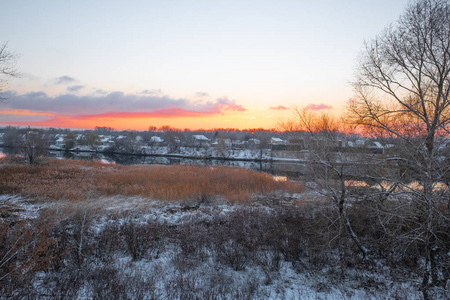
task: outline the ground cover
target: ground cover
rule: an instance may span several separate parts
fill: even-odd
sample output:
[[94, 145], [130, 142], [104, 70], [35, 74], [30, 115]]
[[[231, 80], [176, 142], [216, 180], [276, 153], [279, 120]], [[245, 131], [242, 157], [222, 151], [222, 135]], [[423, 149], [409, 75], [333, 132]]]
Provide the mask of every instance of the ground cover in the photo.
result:
[[0, 163], [0, 189], [3, 193], [16, 194], [44, 200], [67, 200], [78, 201], [101, 196], [123, 195], [132, 196], [140, 196], [158, 200], [183, 200], [201, 197], [205, 199], [212, 196], [220, 195], [231, 201], [245, 202], [250, 200], [252, 195], [256, 193], [269, 193], [281, 190], [293, 193], [302, 191], [302, 187], [297, 183], [289, 181], [285, 182], [276, 181], [270, 175], [240, 168], [222, 167], [224, 166], [207, 167], [180, 165], [163, 166], [159, 165], [136, 165], [132, 166], [110, 165], [99, 162], [91, 162], [76, 160], [63, 160], [49, 159], [43, 165], [29, 166], [17, 164], [9, 164], [6, 157]]
[[[363, 242], [372, 250], [370, 259], [363, 258], [347, 233], [339, 230], [332, 205], [314, 190], [306, 191], [299, 182], [276, 181], [272, 176], [242, 169], [181, 166], [118, 166], [94, 162], [50, 160], [39, 166], [18, 165], [6, 160], [0, 163], [0, 299], [266, 299], [421, 299], [421, 278], [416, 271], [420, 256], [412, 252], [404, 252], [393, 243], [379, 244], [380, 231], [374, 226], [369, 206], [355, 202], [349, 216]], [[447, 289], [437, 288], [430, 293], [438, 298], [448, 297]]]

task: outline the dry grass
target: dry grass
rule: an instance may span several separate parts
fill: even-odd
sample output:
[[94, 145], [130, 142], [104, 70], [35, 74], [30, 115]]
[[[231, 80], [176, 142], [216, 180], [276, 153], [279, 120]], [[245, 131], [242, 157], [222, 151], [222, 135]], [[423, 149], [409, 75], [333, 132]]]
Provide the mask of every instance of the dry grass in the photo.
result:
[[232, 201], [248, 201], [253, 193], [268, 193], [279, 190], [291, 192], [299, 192], [303, 189], [298, 183], [290, 182], [278, 182], [270, 175], [240, 168], [218, 167], [142, 165], [130, 166], [108, 165], [95, 162], [68, 160], [49, 160], [46, 164], [39, 166], [28, 166], [13, 164], [7, 164], [5, 160], [0, 160], [0, 193], [18, 194], [35, 198], [50, 200], [85, 200], [93, 197], [118, 195], [147, 197], [152, 199], [165, 200], [181, 200], [201, 197], [205, 199], [212, 196], [221, 195]]

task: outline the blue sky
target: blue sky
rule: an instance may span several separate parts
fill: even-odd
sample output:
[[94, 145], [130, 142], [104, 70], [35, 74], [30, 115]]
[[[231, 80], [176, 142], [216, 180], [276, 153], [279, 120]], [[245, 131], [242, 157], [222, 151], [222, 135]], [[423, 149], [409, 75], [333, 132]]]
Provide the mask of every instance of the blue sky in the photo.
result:
[[[338, 113], [353, 94], [349, 82], [352, 78], [355, 63], [364, 41], [372, 38], [397, 19], [409, 1], [177, 1], [27, 1], [15, 0], [2, 3], [3, 16], [0, 20], [1, 42], [8, 42], [8, 48], [21, 54], [17, 67], [23, 74], [22, 78], [10, 80], [8, 88], [14, 97], [0, 108], [6, 121], [14, 125], [29, 121], [30, 125], [40, 125], [51, 116], [73, 117], [72, 109], [77, 98], [91, 99], [80, 103], [91, 103], [93, 114], [117, 112], [117, 107], [111, 106], [108, 95], [119, 92], [124, 96], [120, 111], [148, 113], [147, 119], [142, 118], [136, 128], [153, 124], [166, 124], [184, 127], [275, 127], [277, 119], [288, 116], [289, 110], [272, 108], [314, 105], [318, 107], [331, 107]], [[192, 117], [173, 115], [159, 118], [154, 112], [155, 102], [168, 104], [164, 109], [192, 111]], [[44, 92], [46, 102], [70, 101], [56, 104], [54, 110], [45, 105], [45, 110], [32, 105], [27, 109], [26, 104], [32, 102], [31, 92]], [[198, 115], [206, 107], [222, 104], [226, 98], [227, 106], [221, 110], [210, 109], [211, 115]], [[147, 106], [136, 107], [136, 102], [153, 102]], [[98, 119], [99, 126], [112, 121]], [[130, 97], [143, 97], [138, 101], [129, 101]], [[177, 107], [175, 103], [188, 103], [186, 106]], [[22, 110], [15, 118], [13, 110]]]

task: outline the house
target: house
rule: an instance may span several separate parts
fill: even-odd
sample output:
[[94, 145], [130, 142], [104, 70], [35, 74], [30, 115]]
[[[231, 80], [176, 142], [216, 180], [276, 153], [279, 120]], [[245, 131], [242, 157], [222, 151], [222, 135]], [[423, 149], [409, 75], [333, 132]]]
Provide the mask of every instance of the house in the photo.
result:
[[99, 135], [100, 140], [101, 144], [101, 146], [106, 147], [112, 146], [114, 143], [114, 141], [112, 137], [110, 136]]
[[209, 146], [209, 143], [210, 139], [203, 135], [193, 135], [192, 137], [192, 141], [195, 146]]
[[275, 145], [283, 145], [284, 143], [284, 141], [280, 138], [273, 137], [272, 139], [271, 137], [270, 144]]
[[153, 136], [150, 138], [149, 145], [149, 146], [154, 145], [154, 146], [161, 145], [164, 141], [165, 140], [158, 136]]
[[260, 145], [261, 143], [262, 142], [258, 139], [254, 138], [250, 139], [248, 141], [249, 146], [250, 145]]
[[348, 141], [347, 143], [348, 147], [360, 147], [360, 148], [365, 146], [365, 141], [361, 139], [358, 139], [354, 141]]
[[392, 144], [388, 144], [384, 145], [377, 141], [373, 141], [368, 143], [367, 142], [366, 147], [369, 149], [374, 153], [379, 154], [385, 153], [385, 151], [393, 147], [393, 145]]
[[62, 136], [58, 137], [55, 141], [55, 145], [60, 148], [64, 148], [65, 146], [65, 138]]
[[142, 136], [138, 135], [134, 138], [134, 145], [138, 146], [142, 146], [144, 141], [144, 138]]

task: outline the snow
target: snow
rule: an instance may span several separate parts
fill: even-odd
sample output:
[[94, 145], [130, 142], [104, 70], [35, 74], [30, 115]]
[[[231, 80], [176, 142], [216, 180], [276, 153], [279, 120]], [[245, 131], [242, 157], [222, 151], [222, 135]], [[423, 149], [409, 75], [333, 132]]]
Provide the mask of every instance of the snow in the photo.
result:
[[273, 137], [272, 139], [271, 137], [271, 144], [282, 144], [283, 142], [284, 141], [280, 138]]
[[202, 135], [193, 135], [193, 138], [198, 141], [209, 141], [209, 140], [206, 136]]
[[[165, 299], [181, 297], [186, 292], [184, 284], [188, 284], [197, 296], [207, 295], [208, 290], [220, 293], [219, 298], [230, 299], [253, 295], [248, 299], [379, 299], [396, 298], [421, 299], [421, 294], [418, 288], [421, 280], [395, 281], [389, 274], [389, 270], [382, 261], [378, 261], [378, 272], [359, 270], [348, 268], [345, 278], [341, 278], [335, 268], [310, 269], [282, 260], [278, 269], [270, 270], [254, 264], [247, 265], [243, 271], [237, 271], [225, 266], [218, 268], [217, 262], [208, 258], [196, 261], [192, 266], [190, 261], [184, 261], [177, 249], [169, 245], [151, 259], [132, 261], [130, 255], [114, 255], [110, 260], [117, 272], [117, 277], [151, 286], [145, 297], [151, 298], [152, 292]], [[171, 226], [186, 224], [193, 220], [197, 222], [210, 222], [213, 215], [221, 215], [225, 217], [243, 206], [238, 204], [229, 204], [224, 199], [214, 198], [210, 204], [188, 201], [166, 202], [137, 197], [113, 196], [100, 198], [77, 204], [79, 208], [95, 212], [95, 217], [90, 228], [98, 234], [108, 223], [117, 222], [121, 224], [130, 219], [143, 223], [152, 220]], [[16, 212], [23, 218], [36, 218], [41, 210], [46, 207], [58, 207], [64, 211], [75, 204], [61, 201], [57, 203], [39, 203], [22, 197], [10, 195], [1, 195], [0, 202], [2, 209], [14, 207]], [[77, 299], [94, 298], [91, 284], [88, 280], [77, 294]], [[310, 197], [309, 193], [290, 195], [293, 202]], [[41, 288], [40, 283], [47, 275], [43, 273], [36, 276], [35, 288]], [[270, 214], [274, 208], [263, 205], [251, 209], [263, 209]], [[379, 287], [366, 288], [365, 282], [379, 282]], [[189, 266], [182, 275], [179, 271], [182, 265]], [[180, 281], [180, 276], [185, 276], [185, 281]], [[91, 268], [99, 268], [94, 263]], [[289, 205], [290, 199], [283, 205]], [[167, 285], [173, 286], [167, 290]], [[219, 291], [216, 286], [222, 286]]]
[[150, 139], [151, 142], [161, 143], [165, 141], [160, 137], [158, 136], [152, 136]]

